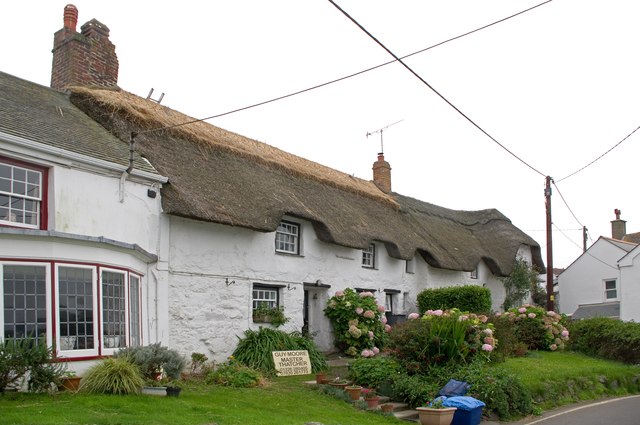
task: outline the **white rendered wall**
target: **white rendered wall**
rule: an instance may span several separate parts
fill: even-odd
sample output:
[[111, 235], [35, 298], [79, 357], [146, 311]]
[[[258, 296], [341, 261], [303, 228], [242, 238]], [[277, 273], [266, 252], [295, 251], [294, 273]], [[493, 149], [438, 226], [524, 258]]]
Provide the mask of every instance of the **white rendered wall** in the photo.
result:
[[560, 312], [566, 314], [573, 314], [580, 304], [593, 304], [605, 302], [604, 280], [616, 278], [618, 285], [621, 285], [617, 262], [626, 252], [604, 239], [598, 239], [593, 245], [563, 272], [558, 277], [558, 281], [560, 304]]
[[348, 287], [374, 290], [377, 303], [385, 305], [385, 289], [401, 291], [394, 295], [394, 313], [418, 312], [415, 303], [418, 292], [426, 288], [459, 285], [486, 285], [491, 289], [496, 311], [500, 308], [504, 292], [501, 281], [493, 276], [483, 263], [479, 265], [478, 279], [471, 279], [469, 272], [449, 271], [429, 267], [420, 256], [414, 259], [414, 273], [406, 273], [405, 261], [389, 257], [383, 243], [376, 243], [376, 263], [374, 269], [362, 268], [361, 263], [362, 250], [343, 247], [318, 241], [310, 223], [292, 218], [286, 219], [301, 224], [301, 256], [275, 253], [275, 233], [262, 233], [246, 229], [171, 217], [168, 253], [168, 344], [188, 356], [193, 352], [200, 352], [217, 361], [225, 361], [235, 348], [246, 329], [255, 329], [264, 324], [254, 324], [251, 315], [252, 284], [280, 285], [280, 300], [290, 321], [279, 329], [287, 331], [301, 330], [303, 325], [304, 283], [332, 286], [328, 288], [309, 286], [309, 328], [321, 350], [330, 350], [334, 347], [330, 324], [323, 311], [329, 298], [337, 291]]
[[640, 322], [640, 245], [624, 257], [620, 264], [620, 291], [621, 295], [620, 314], [620, 318], [625, 321], [632, 321]]

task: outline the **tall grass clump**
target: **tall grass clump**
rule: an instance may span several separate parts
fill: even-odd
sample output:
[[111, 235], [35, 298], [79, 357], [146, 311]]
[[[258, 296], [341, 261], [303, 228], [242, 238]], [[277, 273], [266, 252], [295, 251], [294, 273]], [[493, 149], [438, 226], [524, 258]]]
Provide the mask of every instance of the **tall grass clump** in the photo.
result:
[[313, 373], [327, 369], [327, 364], [323, 355], [318, 349], [314, 342], [309, 338], [296, 331], [289, 333], [274, 329], [261, 327], [258, 331], [252, 330], [245, 331], [244, 338], [240, 338], [237, 346], [233, 354], [233, 358], [237, 361], [248, 367], [259, 370], [266, 374], [271, 374], [275, 373], [275, 367], [271, 351], [307, 350]]
[[94, 366], [89, 369], [82, 380], [80, 390], [91, 393], [100, 394], [136, 394], [145, 383], [137, 366], [130, 362], [127, 358], [122, 357], [120, 358], [109, 358]]

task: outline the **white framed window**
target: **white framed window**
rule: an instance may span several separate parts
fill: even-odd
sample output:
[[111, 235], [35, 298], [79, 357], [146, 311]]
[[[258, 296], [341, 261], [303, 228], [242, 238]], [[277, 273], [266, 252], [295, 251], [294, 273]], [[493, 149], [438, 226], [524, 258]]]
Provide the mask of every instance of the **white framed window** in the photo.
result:
[[299, 255], [300, 251], [299, 243], [300, 241], [300, 224], [286, 221], [281, 221], [276, 231], [275, 242], [275, 252]]
[[615, 279], [608, 279], [604, 281], [605, 301], [617, 300], [618, 298], [617, 280]]
[[385, 292], [385, 311], [388, 312], [393, 313], [394, 309], [393, 308], [393, 302], [394, 294], [392, 293], [387, 292], [386, 294]]
[[367, 268], [374, 268], [375, 266], [375, 246], [374, 244], [370, 244], [368, 248], [362, 250], [362, 267]]
[[44, 212], [46, 193], [45, 183], [47, 174], [45, 168], [36, 166], [28, 166], [18, 162], [0, 158], [0, 224], [18, 227], [40, 229], [45, 217]]
[[71, 358], [110, 355], [118, 348], [142, 344], [141, 310], [142, 277], [128, 270], [107, 268], [94, 264], [66, 263], [53, 261], [46, 263], [22, 261], [0, 262], [0, 327], [3, 331], [0, 338], [24, 338], [45, 335], [48, 346], [55, 345], [59, 356]]
[[58, 350], [66, 356], [74, 357], [98, 355], [98, 319], [93, 312], [98, 311], [96, 282], [97, 278], [96, 268], [92, 266], [68, 265], [58, 265], [56, 286], [57, 306], [56, 316], [57, 328], [56, 337]]
[[0, 310], [2, 314], [0, 318], [0, 324], [2, 331], [2, 339], [9, 338], [13, 339], [36, 338], [45, 337], [46, 345], [51, 345], [50, 333], [51, 325], [48, 314], [51, 294], [49, 287], [49, 265], [37, 263], [5, 263], [0, 265], [0, 270], [2, 278], [0, 282]]
[[279, 288], [275, 287], [263, 286], [256, 284], [253, 286], [252, 297], [252, 309], [255, 310], [259, 308], [268, 308], [270, 309], [279, 307]]
[[103, 269], [101, 272], [101, 302], [102, 311], [101, 332], [103, 349], [107, 352], [114, 351], [127, 345], [128, 337], [128, 329], [127, 325], [128, 319], [128, 294], [126, 282], [126, 274], [121, 271]]

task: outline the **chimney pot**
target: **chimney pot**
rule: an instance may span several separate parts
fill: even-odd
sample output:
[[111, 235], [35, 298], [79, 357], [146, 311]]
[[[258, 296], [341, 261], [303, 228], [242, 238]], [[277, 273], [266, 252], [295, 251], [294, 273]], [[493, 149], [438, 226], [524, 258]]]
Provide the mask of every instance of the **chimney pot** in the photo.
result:
[[75, 32], [76, 31], [78, 16], [78, 10], [73, 4], [69, 4], [64, 8], [63, 27]]
[[626, 234], [626, 221], [621, 219], [620, 220], [621, 214], [621, 210], [615, 208], [614, 212], [616, 216], [615, 220], [611, 221], [612, 231], [612, 239], [622, 240]]

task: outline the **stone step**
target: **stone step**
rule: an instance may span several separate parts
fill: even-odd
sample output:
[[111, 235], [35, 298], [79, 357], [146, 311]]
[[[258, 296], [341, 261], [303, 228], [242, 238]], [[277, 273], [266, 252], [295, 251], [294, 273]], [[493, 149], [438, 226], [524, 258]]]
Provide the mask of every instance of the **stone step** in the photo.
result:
[[393, 413], [395, 417], [401, 420], [403, 420], [413, 422], [418, 422], [419, 420], [419, 416], [417, 411], [413, 409], [408, 409], [406, 410], [402, 410], [396, 411]]

